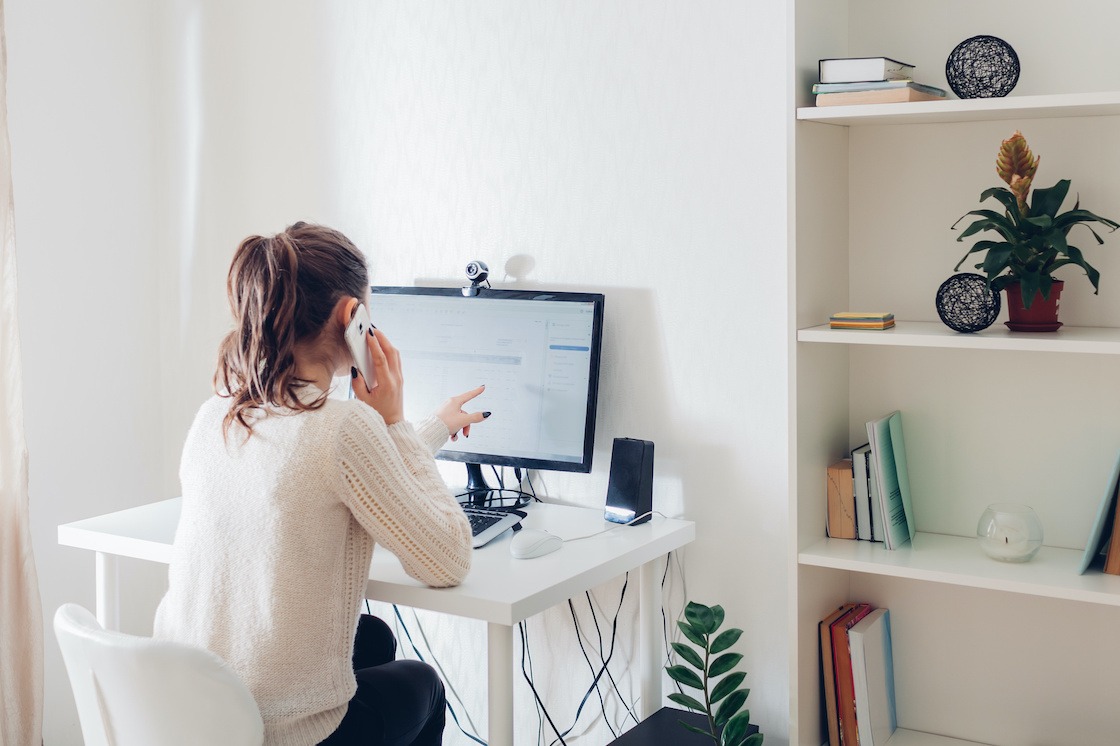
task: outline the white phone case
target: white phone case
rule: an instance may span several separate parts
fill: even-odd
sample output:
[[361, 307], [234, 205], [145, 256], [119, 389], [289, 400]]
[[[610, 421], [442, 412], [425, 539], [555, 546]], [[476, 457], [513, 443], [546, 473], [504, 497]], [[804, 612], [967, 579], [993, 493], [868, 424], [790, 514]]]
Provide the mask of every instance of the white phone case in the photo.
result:
[[344, 336], [353, 358], [355, 366], [362, 375], [366, 382], [367, 388], [372, 391], [377, 385], [372, 356], [368, 348], [366, 338], [370, 332], [371, 324], [369, 316], [364, 304], [359, 304], [353, 317], [346, 328]]

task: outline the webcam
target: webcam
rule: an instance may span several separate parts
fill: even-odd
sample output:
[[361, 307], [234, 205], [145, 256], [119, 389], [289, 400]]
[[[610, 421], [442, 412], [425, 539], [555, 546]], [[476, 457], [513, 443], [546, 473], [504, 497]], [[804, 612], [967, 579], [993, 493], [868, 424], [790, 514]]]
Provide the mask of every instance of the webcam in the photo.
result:
[[489, 275], [489, 270], [487, 265], [483, 262], [479, 260], [472, 260], [467, 264], [465, 269], [467, 278], [471, 281], [471, 286], [462, 288], [462, 292], [464, 296], [475, 296], [479, 294], [482, 284], [486, 282], [486, 287], [490, 287], [487, 279]]
[[475, 285], [487, 280], [489, 272], [488, 266], [484, 262], [477, 260], [469, 262], [466, 266], [466, 276]]

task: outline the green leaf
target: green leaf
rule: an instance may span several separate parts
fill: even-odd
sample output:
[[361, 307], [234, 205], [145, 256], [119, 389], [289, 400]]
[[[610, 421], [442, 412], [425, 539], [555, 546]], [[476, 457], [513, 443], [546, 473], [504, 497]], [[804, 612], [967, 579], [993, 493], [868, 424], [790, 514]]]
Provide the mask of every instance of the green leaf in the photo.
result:
[[717, 726], [722, 726], [729, 721], [732, 716], [742, 708], [746, 701], [748, 692], [745, 690], [741, 689], [733, 692], [723, 701], [716, 713], [714, 719]]
[[1020, 285], [1023, 305], [1025, 309], [1029, 309], [1033, 302], [1035, 294], [1038, 292], [1040, 285], [1040, 279], [1037, 273], [1025, 274], [1020, 276]]
[[1094, 267], [1085, 260], [1081, 251], [1078, 247], [1069, 246], [1067, 249], [1068, 260], [1062, 263], [1055, 263], [1054, 268], [1056, 268], [1064, 263], [1071, 263], [1080, 266], [1086, 273], [1096, 292], [1099, 292], [1099, 284], [1100, 274]]
[[717, 677], [731, 670], [743, 659], [743, 655], [738, 653], [727, 653], [715, 659], [708, 668], [708, 676], [712, 678]]
[[706, 635], [714, 631], [715, 627], [714, 623], [715, 619], [712, 609], [706, 606], [689, 601], [684, 610], [686, 620], [699, 632]]
[[686, 686], [702, 690], [704, 685], [701, 679], [693, 670], [682, 665], [676, 665], [665, 668], [668, 675], [674, 680]]
[[702, 735], [715, 739], [712, 733], [708, 731], [686, 723], [682, 720], [678, 720], [678, 723], [688, 730], [696, 733]]
[[762, 733], [756, 733], [751, 735], [743, 742], [742, 746], [762, 746], [764, 738]]
[[668, 695], [668, 698], [675, 703], [692, 710], [706, 714], [707, 711], [704, 705], [696, 699], [687, 695], [682, 693], [675, 692]]
[[1067, 179], [1062, 179], [1051, 188], [1035, 188], [1032, 192], [1030, 213], [1035, 216], [1047, 216], [1054, 219], [1068, 193], [1071, 182]]
[[1048, 215], [1042, 215], [1040, 216], [1027, 218], [1022, 222], [1044, 229], [1046, 229], [1051, 227], [1053, 223], [1053, 218]]
[[1068, 227], [1078, 223], [1083, 224], [1091, 222], [1098, 222], [1110, 228], [1110, 230], [1115, 230], [1120, 226], [1117, 222], [1110, 219], [1099, 216], [1087, 210], [1077, 209], [1073, 209], [1056, 217], [1054, 221], [1055, 225], [1059, 227]]
[[710, 654], [718, 654], [729, 648], [737, 642], [743, 632], [740, 628], [731, 628], [718, 635], [712, 643], [710, 649]]
[[709, 699], [711, 704], [715, 704], [733, 691], [742, 683], [746, 676], [746, 672], [736, 672], [730, 674], [718, 682], [711, 692]]
[[1010, 266], [1010, 259], [1013, 249], [1010, 245], [1005, 245], [998, 248], [993, 248], [988, 252], [980, 266], [990, 275], [997, 274], [1005, 268]]
[[1002, 187], [993, 187], [986, 190], [981, 194], [980, 201], [982, 202], [990, 198], [995, 198], [1004, 206], [1015, 222], [1019, 222], [1022, 217], [1019, 210], [1018, 201], [1015, 195], [1007, 189]]
[[725, 746], [732, 746], [737, 744], [741, 744], [745, 741], [749, 725], [750, 711], [743, 711], [730, 718], [723, 730], [722, 735], [722, 744]]
[[711, 631], [714, 633], [723, 623], [725, 619], [725, 612], [721, 605], [716, 605], [711, 607], [714, 621], [714, 625]]
[[702, 633], [698, 631], [690, 624], [682, 620], [678, 620], [678, 626], [686, 638], [703, 649], [707, 649], [707, 643]]
[[704, 662], [700, 655], [690, 647], [682, 643], [675, 642], [671, 644], [672, 649], [683, 659], [700, 671], [704, 671]]

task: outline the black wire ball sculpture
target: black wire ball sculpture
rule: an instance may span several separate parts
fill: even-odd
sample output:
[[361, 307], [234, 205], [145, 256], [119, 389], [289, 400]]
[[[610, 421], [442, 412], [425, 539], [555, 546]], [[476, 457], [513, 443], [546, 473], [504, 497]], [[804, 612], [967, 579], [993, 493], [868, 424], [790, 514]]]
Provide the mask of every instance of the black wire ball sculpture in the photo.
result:
[[998, 316], [1001, 308], [1001, 301], [999, 293], [989, 288], [985, 276], [973, 273], [959, 273], [948, 278], [938, 289], [935, 302], [938, 314], [943, 323], [955, 331], [966, 333], [978, 332], [992, 325]]
[[1020, 72], [1019, 58], [1013, 48], [1006, 42], [996, 37], [981, 35], [967, 39], [956, 46], [947, 59], [945, 71], [948, 83], [956, 95], [963, 99], [1001, 97], [1006, 96], [1017, 84]]

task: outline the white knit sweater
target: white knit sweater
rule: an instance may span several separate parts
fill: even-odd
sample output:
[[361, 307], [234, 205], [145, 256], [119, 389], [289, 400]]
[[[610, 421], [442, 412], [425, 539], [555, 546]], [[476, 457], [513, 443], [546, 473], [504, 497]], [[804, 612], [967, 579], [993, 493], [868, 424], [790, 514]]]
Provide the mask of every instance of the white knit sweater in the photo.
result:
[[305, 412], [273, 410], [257, 419], [248, 442], [236, 425], [224, 441], [221, 425], [230, 401], [214, 396], [201, 407], [186, 439], [180, 470], [183, 503], [169, 573], [169, 588], [155, 615], [155, 636], [209, 648], [229, 663], [250, 689], [261, 710], [268, 746], [312, 746], [336, 730], [356, 689], [351, 660], [354, 635], [375, 542], [397, 555], [409, 576], [434, 587], [460, 584], [471, 566], [471, 536], [468, 521], [439, 476], [432, 455], [449, 436], [446, 426], [433, 416], [415, 428], [405, 421], [387, 427], [378, 412], [358, 400], [329, 400], [321, 409]]

